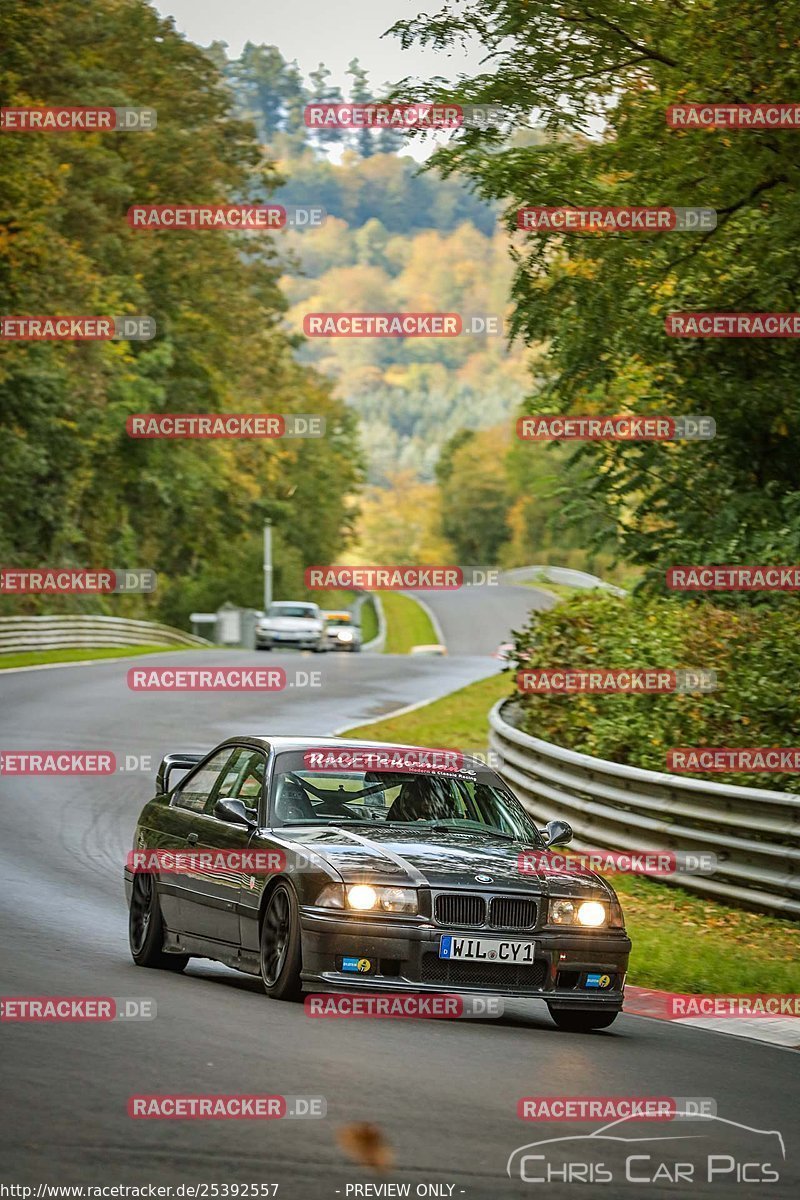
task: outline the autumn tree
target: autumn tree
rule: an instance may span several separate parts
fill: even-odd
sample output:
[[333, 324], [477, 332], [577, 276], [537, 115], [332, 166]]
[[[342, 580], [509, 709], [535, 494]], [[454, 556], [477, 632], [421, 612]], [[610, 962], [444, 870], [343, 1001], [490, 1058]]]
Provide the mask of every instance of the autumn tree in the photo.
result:
[[[284, 331], [276, 244], [266, 235], [247, 236], [215, 231], [133, 232], [126, 223], [126, 210], [135, 202], [227, 202], [247, 193], [266, 201], [277, 179], [272, 164], [263, 158], [251, 124], [232, 117], [231, 97], [210, 57], [182, 37], [143, 0], [95, 0], [84, 6], [61, 0], [9, 0], [0, 13], [4, 102], [9, 105], [144, 105], [158, 109], [158, 130], [148, 133], [96, 132], [3, 134], [0, 138], [0, 286], [5, 314], [147, 314], [156, 320], [157, 336], [150, 342], [5, 342], [0, 345], [0, 413], [5, 451], [0, 487], [0, 561], [21, 564], [148, 566], [160, 572], [160, 588], [153, 596], [115, 602], [115, 613], [134, 607], [181, 621], [197, 600], [212, 607], [226, 598], [252, 603], [261, 594], [257, 542], [264, 518], [273, 519], [282, 565], [331, 561], [348, 538], [361, 469], [352, 416], [319, 375], [296, 359], [294, 339]], [[133, 441], [124, 430], [128, 414], [146, 412], [317, 412], [327, 421], [327, 435], [313, 441]]]
[[[665, 336], [664, 319], [671, 311], [796, 311], [800, 306], [798, 171], [800, 147], [796, 130], [671, 129], [664, 116], [669, 105], [689, 101], [747, 103], [786, 101], [800, 90], [800, 56], [796, 4], [788, 0], [665, 4], [662, 0], [609, 0], [602, 4], [550, 0], [531, 5], [515, 0], [471, 0], [396, 25], [401, 40], [445, 51], [464, 39], [477, 41], [485, 51], [481, 73], [460, 81], [455, 94], [462, 103], [501, 105], [510, 116], [505, 128], [460, 131], [433, 159], [440, 168], [470, 176], [484, 197], [504, 201], [510, 230], [522, 206], [670, 205], [711, 207], [717, 211], [717, 228], [702, 233], [520, 234], [513, 287], [514, 329], [525, 341], [550, 343], [547, 388], [529, 401], [529, 411], [708, 414], [717, 421], [717, 438], [711, 442], [594, 444], [579, 452], [587, 464], [579, 499], [599, 530], [610, 530], [622, 555], [647, 569], [655, 586], [661, 586], [664, 568], [673, 562], [797, 561], [800, 554], [800, 343], [794, 339], [682, 340]], [[546, 140], [529, 144], [508, 134], [535, 122]]]

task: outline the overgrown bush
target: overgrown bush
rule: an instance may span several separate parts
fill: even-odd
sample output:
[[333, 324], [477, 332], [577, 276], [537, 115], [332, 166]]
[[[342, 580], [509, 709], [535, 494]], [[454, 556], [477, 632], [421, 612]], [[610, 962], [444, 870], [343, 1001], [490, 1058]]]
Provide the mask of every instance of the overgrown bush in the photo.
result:
[[[619, 597], [601, 591], [578, 595], [550, 611], [531, 614], [531, 623], [517, 635], [518, 665], [531, 668], [644, 667], [713, 669], [717, 674], [717, 689], [711, 693], [526, 695], [520, 696], [521, 728], [531, 734], [575, 750], [622, 763], [665, 771], [667, 751], [673, 747], [697, 746], [756, 747], [797, 745], [800, 731], [800, 607], [788, 596], [783, 607], [723, 609], [708, 601], [679, 602]], [[724, 782], [800, 793], [800, 776], [787, 774], [736, 774], [697, 776]]]

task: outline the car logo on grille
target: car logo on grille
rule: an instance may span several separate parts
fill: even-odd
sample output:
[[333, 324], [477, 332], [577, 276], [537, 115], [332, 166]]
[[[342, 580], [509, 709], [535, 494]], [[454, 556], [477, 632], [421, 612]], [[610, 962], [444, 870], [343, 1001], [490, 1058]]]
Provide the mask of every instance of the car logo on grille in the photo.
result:
[[475, 879], [477, 882], [486, 883], [491, 883], [494, 881], [492, 876], [485, 874], [476, 874]]

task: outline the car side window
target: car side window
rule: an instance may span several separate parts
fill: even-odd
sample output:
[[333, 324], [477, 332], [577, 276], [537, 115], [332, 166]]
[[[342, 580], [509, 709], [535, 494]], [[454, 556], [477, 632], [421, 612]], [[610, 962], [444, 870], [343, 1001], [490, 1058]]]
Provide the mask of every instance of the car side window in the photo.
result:
[[205, 811], [215, 784], [223, 773], [227, 776], [227, 765], [233, 754], [232, 747], [226, 747], [212, 758], [198, 771], [177, 788], [172, 801], [175, 806], [201, 813]]
[[266, 756], [262, 751], [242, 748], [237, 752], [235, 766], [235, 776], [229, 780], [230, 766], [218, 795], [242, 801], [249, 817], [258, 819], [259, 802], [266, 772]]
[[266, 769], [266, 756], [258, 751], [252, 751], [247, 756], [242, 765], [236, 785], [232, 796], [240, 799], [248, 806], [257, 806], [263, 786]]
[[220, 777], [220, 781], [214, 795], [214, 800], [225, 798], [235, 798], [238, 794], [237, 790], [244, 761], [249, 759], [250, 752], [241, 748], [236, 748]]

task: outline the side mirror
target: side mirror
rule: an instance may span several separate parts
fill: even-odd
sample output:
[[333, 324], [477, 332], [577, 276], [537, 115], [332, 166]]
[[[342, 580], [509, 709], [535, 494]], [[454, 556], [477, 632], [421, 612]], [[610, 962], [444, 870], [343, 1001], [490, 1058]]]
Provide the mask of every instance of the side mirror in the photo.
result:
[[256, 825], [247, 815], [244, 803], [238, 799], [218, 799], [214, 806], [213, 815], [220, 820], [250, 828]]
[[548, 822], [544, 829], [540, 830], [540, 834], [548, 847], [563, 845], [569, 844], [573, 837], [573, 831], [570, 825], [565, 821], [556, 819]]

